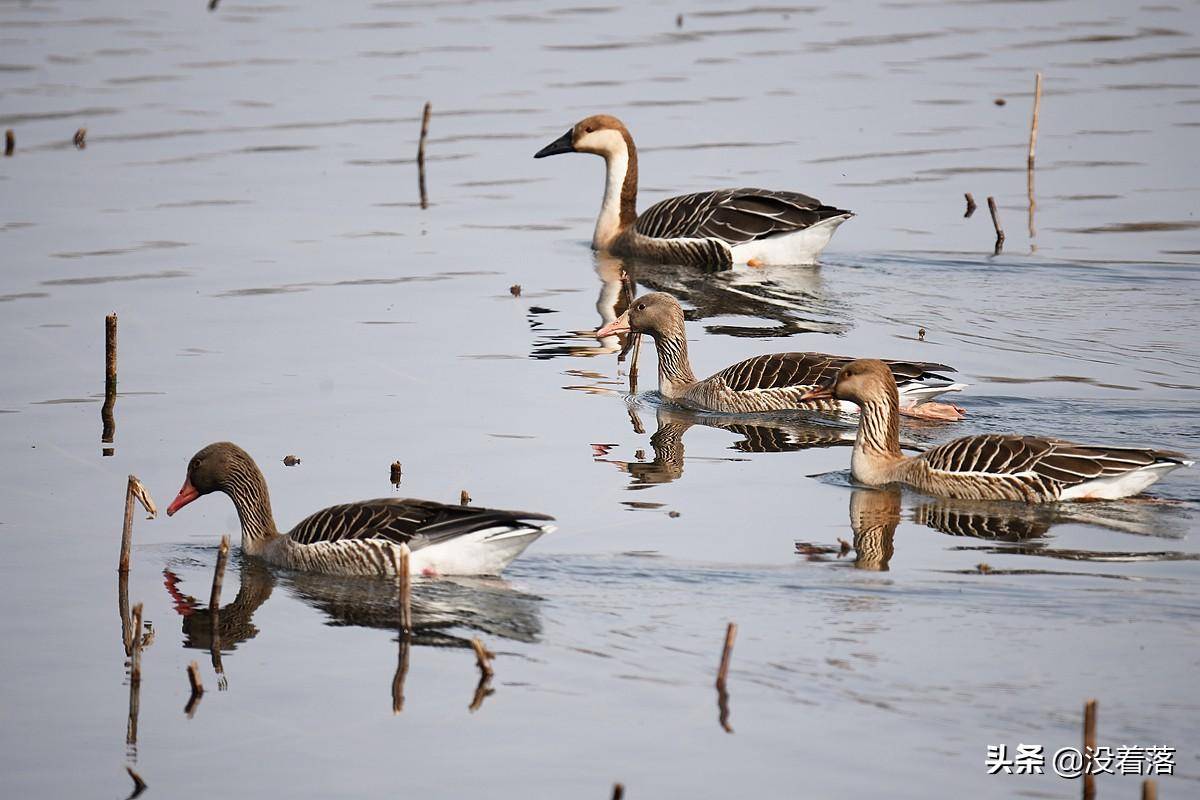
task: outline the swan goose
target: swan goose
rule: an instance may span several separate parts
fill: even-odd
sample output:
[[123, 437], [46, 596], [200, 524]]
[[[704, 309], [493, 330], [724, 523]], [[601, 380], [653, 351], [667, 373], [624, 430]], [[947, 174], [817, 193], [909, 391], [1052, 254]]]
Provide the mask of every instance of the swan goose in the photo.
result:
[[852, 212], [823, 204], [814, 198], [795, 192], [745, 188], [717, 190], [673, 197], [656, 203], [639, 215], [636, 209], [638, 182], [638, 156], [632, 136], [621, 120], [609, 115], [594, 115], [581, 120], [562, 136], [537, 152], [535, 159], [565, 153], [589, 153], [602, 156], [606, 163], [606, 187], [592, 242], [594, 250], [661, 261], [719, 268], [745, 263], [753, 266], [814, 263], [841, 223], [853, 216]]

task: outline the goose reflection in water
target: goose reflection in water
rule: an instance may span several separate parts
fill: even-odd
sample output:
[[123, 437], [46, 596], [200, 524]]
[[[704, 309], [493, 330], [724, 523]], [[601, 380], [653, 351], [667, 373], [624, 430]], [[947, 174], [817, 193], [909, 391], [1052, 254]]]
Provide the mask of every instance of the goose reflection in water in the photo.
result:
[[[253, 622], [254, 613], [268, 600], [277, 585], [322, 613], [330, 626], [353, 626], [398, 630], [400, 622], [396, 582], [387, 579], [355, 578], [288, 572], [275, 573], [257, 561], [247, 558], [241, 560], [241, 584], [234, 600], [219, 609], [216, 641], [222, 651], [231, 651], [258, 634], [259, 629]], [[457, 578], [414, 582], [412, 602], [413, 622], [412, 644], [430, 646], [470, 647], [470, 637], [453, 633], [464, 629], [516, 641], [535, 642], [541, 635], [540, 598], [516, 590], [500, 578]], [[180, 590], [181, 580], [169, 570], [165, 572], [167, 588], [181, 617], [185, 648], [210, 650], [214, 642], [211, 611]]]
[[727, 322], [706, 326], [709, 333], [742, 337], [771, 338], [806, 332], [841, 333], [848, 328], [848, 318], [841, 305], [829, 297], [817, 266], [799, 266], [755, 268], [743, 267], [716, 273], [695, 267], [647, 262], [637, 259], [596, 253], [594, 265], [600, 284], [596, 305], [600, 323], [590, 330], [568, 330], [544, 335], [533, 344], [532, 359], [597, 356], [617, 353], [623, 362], [632, 344], [632, 335], [622, 334], [596, 339], [591, 333], [620, 317], [642, 287], [647, 290], [667, 292], [690, 307], [686, 318], [693, 320], [742, 317], [751, 321], [741, 324]]
[[[1001, 543], [995, 547], [981, 546], [986, 554], [1033, 555], [1075, 561], [1114, 562], [1199, 560], [1200, 554], [1172, 550], [1130, 551], [1052, 548], [1049, 533], [1054, 525], [1076, 524], [1139, 536], [1172, 539], [1182, 539], [1192, 513], [1186, 505], [1163, 501], [1107, 503], [1024, 504], [1019, 502], [924, 499], [912, 509], [912, 522], [944, 534]], [[901, 519], [902, 492], [896, 487], [856, 488], [851, 492], [849, 512], [855, 568], [876, 571], [887, 571], [894, 552], [894, 533]], [[848, 549], [797, 541], [796, 552], [814, 561], [847, 554]], [[964, 545], [959, 549], [981, 549]]]
[[[658, 428], [650, 438], [653, 460], [625, 461], [600, 457], [608, 454], [608, 446], [594, 445], [596, 462], [612, 464], [621, 471], [631, 476], [630, 489], [640, 489], [677, 480], [683, 476], [685, 456], [683, 437], [688, 430], [697, 425], [725, 430], [742, 437], [729, 445], [729, 449], [747, 453], [775, 453], [792, 452], [817, 447], [828, 447], [853, 444], [854, 432], [849, 428], [813, 421], [767, 415], [745, 415], [735, 416], [687, 411], [662, 405], [655, 408]], [[629, 413], [636, 432], [643, 432], [637, 408], [630, 405]], [[710, 459], [734, 461], [738, 458]]]

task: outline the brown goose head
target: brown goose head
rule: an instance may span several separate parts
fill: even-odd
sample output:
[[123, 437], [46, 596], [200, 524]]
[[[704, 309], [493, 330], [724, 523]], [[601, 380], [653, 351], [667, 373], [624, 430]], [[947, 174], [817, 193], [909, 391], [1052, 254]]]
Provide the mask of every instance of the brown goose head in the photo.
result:
[[894, 396], [897, 392], [895, 380], [891, 370], [883, 361], [872, 359], [858, 359], [847, 364], [841, 369], [833, 380], [821, 386], [816, 387], [802, 395], [801, 400], [835, 399], [849, 401], [861, 406], [865, 403], [881, 400], [890, 394]]
[[231, 481], [240, 476], [261, 474], [252, 458], [241, 448], [230, 442], [217, 442], [204, 447], [193, 456], [189, 463], [185, 480], [178, 494], [167, 509], [167, 515], [171, 516], [181, 508], [203, 495], [216, 491], [230, 493]]
[[673, 297], [665, 293], [656, 292], [647, 294], [633, 301], [629, 307], [621, 316], [599, 329], [595, 335], [599, 338], [627, 332], [648, 334], [655, 338], [683, 336], [684, 326], [684, 314], [681, 306]]
[[577, 123], [563, 135], [537, 152], [533, 158], [540, 158], [565, 153], [590, 153], [607, 157], [634, 151], [632, 138], [628, 130], [620, 120], [610, 115], [601, 114], [587, 117]]

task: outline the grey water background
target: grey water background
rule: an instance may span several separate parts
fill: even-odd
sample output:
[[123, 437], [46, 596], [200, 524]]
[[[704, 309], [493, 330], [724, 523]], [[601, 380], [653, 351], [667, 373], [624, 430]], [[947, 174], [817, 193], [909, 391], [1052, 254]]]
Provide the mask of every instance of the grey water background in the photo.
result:
[[[1199, 451], [1197, 322], [1200, 7], [1195, 3], [1064, 2], [853, 2], [770, 7], [712, 3], [554, 6], [530, 2], [220, 3], [6, 2], [0, 5], [0, 127], [16, 130], [17, 154], [0, 162], [0, 599], [0, 782], [4, 796], [126, 796], [131, 762], [158, 796], [380, 796], [406, 792], [507, 797], [605, 796], [621, 780], [632, 797], [729, 795], [1072, 797], [1080, 785], [1051, 776], [986, 776], [987, 744], [1077, 745], [1083, 699], [1099, 698], [1101, 744], [1177, 746], [1177, 776], [1161, 779], [1161, 797], [1194, 796], [1199, 776], [1197, 470], [1179, 471], [1152, 490], [1160, 501], [1036, 515], [1019, 508], [946, 508], [906, 493], [886, 571], [854, 568], [851, 503], [891, 503], [850, 489], [846, 447], [800, 447], [849, 430], [845, 421], [760, 420], [733, 431], [663, 408], [652, 394], [653, 348], [642, 352], [642, 394], [627, 402], [626, 365], [588, 335], [622, 265], [641, 288], [669, 289], [689, 308], [693, 363], [702, 375], [760, 351], [798, 349], [945, 361], [970, 385], [964, 423], [904, 426], [916, 443], [981, 431], [1014, 430]], [[165, 583], [205, 605], [218, 536], [238, 530], [231, 504], [207, 497], [172, 519], [137, 520], [129, 599], [144, 602], [156, 636], [144, 657], [137, 747], [126, 747], [128, 700], [115, 574], [126, 474], [136, 473], [165, 507], [196, 448], [219, 438], [240, 442], [263, 466], [282, 527], [327, 504], [391, 493], [541, 510], [558, 515], [560, 531], [539, 541], [500, 581], [418, 586], [446, 638], [413, 647], [402, 714], [391, 713], [397, 654], [386, 587], [274, 575], [232, 558], [223, 601], [243, 593], [225, 647], [225, 691]], [[597, 260], [587, 246], [603, 183], [595, 157], [529, 158], [581, 116], [598, 111], [621, 115], [641, 145], [642, 206], [675, 193], [736, 184], [798, 189], [854, 211], [819, 266], [719, 273]], [[115, 455], [100, 456], [104, 314], [121, 315]], [[720, 727], [713, 679], [726, 621], [740, 624], [730, 677], [730, 734]], [[1046, 74], [1031, 227], [1024, 161], [1035, 69]], [[475, 634], [497, 651], [495, 693], [470, 713], [477, 668], [460, 641]], [[429, 209], [419, 208], [414, 160], [422, 102], [435, 104], [428, 146]], [[198, 659], [208, 692], [189, 721], [184, 667]], [[997, 257], [983, 200], [994, 194], [1009, 238]], [[1101, 797], [1135, 797], [1139, 778], [1101, 776]], [[387, 481], [392, 460], [405, 465], [399, 491]], [[964, 220], [964, 191], [982, 207]], [[69, 141], [86, 125], [86, 151]]]

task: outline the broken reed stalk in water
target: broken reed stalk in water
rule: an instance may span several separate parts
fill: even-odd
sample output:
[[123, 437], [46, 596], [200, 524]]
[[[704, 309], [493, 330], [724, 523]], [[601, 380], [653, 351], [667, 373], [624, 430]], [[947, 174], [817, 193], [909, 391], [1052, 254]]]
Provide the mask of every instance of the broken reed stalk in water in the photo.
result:
[[719, 723], [726, 732], [733, 732], [728, 720], [729, 716], [727, 684], [727, 677], [733, 648], [737, 633], [737, 623], [729, 622], [727, 628], [716, 683], [716, 687], [718, 691]]
[[[117, 377], [117, 315], [114, 313], [106, 316], [105, 323], [105, 342], [106, 360], [105, 383], [105, 398], [101, 409], [102, 423], [102, 443], [110, 444], [114, 441], [115, 433], [115, 422], [114, 411], [116, 399]], [[113, 456], [113, 448], [102, 448], [102, 456]]]
[[964, 218], [968, 218], [972, 216], [976, 209], [977, 205], [972, 193], [968, 192], [964, 194], [966, 202], [966, 209], [964, 214]]
[[11, 157], [15, 150], [15, 132], [11, 129], [7, 129], [5, 133], [5, 157]]
[[135, 500], [140, 503], [148, 515], [147, 519], [153, 519], [157, 512], [156, 506], [147, 489], [135, 475], [130, 474], [128, 478], [121, 547], [118, 570], [124, 573], [129, 571], [131, 551], [134, 504]]
[[624, 787], [622, 783], [616, 782], [618, 783], [614, 783], [612, 796], [612, 800], [623, 800], [624, 792]]
[[398, 549], [397, 578], [399, 589], [400, 617], [400, 628], [402, 635], [411, 636], [413, 629], [411, 599], [411, 551], [407, 544], [401, 544]]
[[640, 353], [640, 345], [642, 337], [640, 333], [630, 333], [634, 338], [631, 357], [631, 363], [629, 371], [630, 393], [635, 395], [637, 391], [638, 365], [638, 361]]
[[230, 548], [230, 539], [228, 535], [223, 535], [219, 546], [212, 584], [209, 606], [210, 618], [210, 655], [212, 666], [219, 677], [218, 688], [222, 690], [225, 686], [223, 665], [221, 657], [220, 618], [220, 598], [223, 585], [223, 580]]
[[132, 793], [129, 797], [129, 800], [132, 800], [144, 792], [147, 787], [147, 785], [141, 777], [132, 767], [127, 765], [126, 768], [127, 772], [134, 783], [134, 789]]
[[1035, 220], [1036, 203], [1034, 189], [1034, 169], [1041, 97], [1042, 93], [1042, 75], [1039, 71], [1036, 75], [1035, 88], [1035, 96], [1032, 117], [1027, 164], [1028, 231], [1032, 240], [1036, 235]]
[[398, 586], [400, 612], [398, 660], [392, 683], [393, 714], [401, 713], [404, 703], [404, 685], [408, 669], [412, 638], [411, 594], [411, 580], [410, 569], [411, 551], [405, 543], [392, 551], [393, 565]]
[[431, 103], [427, 101], [424, 105], [417, 157], [420, 199], [421, 208], [425, 210], [428, 206], [425, 170], [425, 148], [431, 114]]
[[1027, 166], [1031, 171], [1034, 168], [1039, 120], [1040, 105], [1042, 94], [1042, 73], [1037, 72], [1035, 82], [1035, 95], [1032, 115], [1031, 128], [1029, 142]]
[[1005, 240], [1005, 234], [1000, 224], [998, 217], [998, 209], [994, 197], [988, 196], [987, 201], [996, 236], [994, 252], [997, 256], [1002, 250], [1003, 244]]
[[198, 663], [194, 660], [189, 663], [187, 669], [187, 673], [191, 690], [190, 696], [184, 710], [189, 719], [193, 717], [196, 708], [204, 692], [204, 689], [201, 681]]
[[1096, 699], [1088, 699], [1085, 704], [1083, 730], [1084, 766], [1083, 796], [1084, 800], [1092, 800], [1095, 796], [1095, 777], [1093, 773], [1093, 755], [1096, 751], [1097, 703]]

